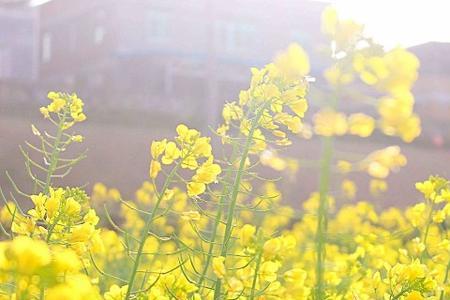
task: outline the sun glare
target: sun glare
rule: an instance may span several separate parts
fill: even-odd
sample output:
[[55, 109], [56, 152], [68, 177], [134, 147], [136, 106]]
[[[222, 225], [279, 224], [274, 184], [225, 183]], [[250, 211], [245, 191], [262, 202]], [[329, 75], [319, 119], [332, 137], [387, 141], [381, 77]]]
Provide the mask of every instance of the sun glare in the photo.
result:
[[450, 42], [450, 22], [448, 18], [448, 12], [447, 8], [450, 8], [450, 2], [442, 0], [431, 0], [427, 1], [419, 0], [415, 1], [399, 0], [380, 0], [376, 1], [370, 0], [336, 0], [332, 2], [343, 16], [356, 20], [365, 25], [367, 34], [374, 37], [377, 41], [389, 48], [397, 46], [407, 47], [430, 41]]

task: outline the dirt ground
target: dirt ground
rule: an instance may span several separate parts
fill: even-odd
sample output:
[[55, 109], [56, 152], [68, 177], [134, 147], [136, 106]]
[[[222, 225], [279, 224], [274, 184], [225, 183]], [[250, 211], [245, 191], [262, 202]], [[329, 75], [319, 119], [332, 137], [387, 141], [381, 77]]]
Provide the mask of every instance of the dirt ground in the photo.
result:
[[[149, 154], [149, 146], [153, 138], [170, 137], [174, 136], [174, 127], [169, 128], [115, 123], [96, 122], [95, 117], [91, 117], [87, 122], [78, 126], [77, 131], [86, 137], [82, 147], [88, 148], [88, 157], [80, 163], [69, 176], [57, 183], [61, 185], [80, 185], [87, 184], [87, 190], [90, 191], [93, 183], [101, 181], [108, 185], [119, 188], [125, 197], [133, 197], [133, 193], [148, 176]], [[412, 144], [403, 146], [400, 141], [394, 140], [402, 146], [402, 151], [408, 156], [408, 165], [399, 172], [392, 175], [389, 179], [390, 190], [379, 198], [374, 199], [367, 195], [368, 177], [362, 173], [351, 176], [361, 187], [358, 192], [357, 199], [374, 201], [377, 206], [401, 206], [413, 203], [421, 197], [414, 189], [414, 183], [427, 177], [431, 174], [438, 174], [450, 178], [450, 149], [438, 148], [432, 146]], [[45, 128], [46, 122], [41, 120], [37, 114], [22, 116], [18, 114], [9, 114], [1, 113], [0, 118], [0, 186], [8, 193], [12, 190], [5, 175], [6, 169], [21, 187], [26, 190], [30, 188], [21, 155], [18, 146], [24, 144], [24, 140], [37, 141], [31, 133], [30, 123], [33, 122], [39, 128]], [[316, 189], [318, 178], [317, 170], [306, 163], [301, 163], [299, 173], [295, 178], [287, 179], [281, 182], [282, 189], [287, 191], [284, 196], [285, 200], [296, 206], [312, 192]], [[336, 144], [336, 155], [348, 156], [355, 152], [364, 153], [387, 146], [387, 143], [377, 143], [362, 139], [341, 141]], [[320, 142], [316, 140], [297, 142], [289, 151], [289, 156], [299, 157], [303, 160], [317, 161], [320, 150]]]

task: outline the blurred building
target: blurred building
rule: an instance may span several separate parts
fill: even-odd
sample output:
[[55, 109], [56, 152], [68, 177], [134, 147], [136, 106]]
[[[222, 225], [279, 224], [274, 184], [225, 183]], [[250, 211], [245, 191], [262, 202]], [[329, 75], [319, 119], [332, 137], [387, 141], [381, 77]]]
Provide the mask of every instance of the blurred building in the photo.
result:
[[[276, 53], [294, 41], [299, 42], [314, 56], [318, 51], [312, 47], [321, 44], [320, 17], [324, 4], [316, 1], [298, 0], [249, 0], [245, 1], [195, 0], [172, 1], [162, 0], [147, 1], [143, 0], [54, 0], [40, 7], [40, 87], [42, 92], [52, 89], [76, 91], [88, 101], [90, 107], [104, 108], [109, 107], [182, 113], [186, 116], [200, 111], [214, 119], [222, 102], [236, 98], [238, 91], [248, 84], [250, 67], [263, 65], [271, 60]], [[313, 72], [321, 69], [321, 65], [313, 65]]]
[[419, 72], [419, 78], [415, 85], [413, 90], [416, 100], [416, 108], [422, 119], [423, 128], [423, 132], [422, 136], [429, 139], [437, 146], [449, 145], [450, 143], [450, 81], [450, 43], [436, 42], [426, 43], [409, 48], [421, 61]]
[[36, 29], [37, 15], [36, 11], [30, 8], [19, 7], [15, 7], [0, 8], [0, 103], [5, 102], [25, 102], [29, 100], [31, 94], [33, 81], [38, 76], [35, 56], [38, 49]]
[[[250, 75], [249, 68], [261, 66], [272, 60], [273, 56], [292, 42], [299, 42], [311, 55], [312, 75], [319, 77], [326, 63], [318, 47], [326, 42], [320, 31], [320, 16], [325, 4], [319, 1], [305, 0], [227, 0], [181, 0], [177, 1], [157, 0], [54, 0], [36, 7], [27, 6], [25, 0], [14, 0], [20, 4], [0, 6], [0, 103], [16, 103], [39, 99], [44, 102], [47, 90], [61, 90], [78, 93], [87, 103], [87, 110], [133, 110], [178, 118], [189, 116], [209, 116], [207, 124], [215, 124], [223, 102], [236, 99], [239, 90], [247, 87]], [[450, 108], [450, 43], [427, 43], [410, 48], [421, 60], [420, 76], [414, 90], [420, 115], [424, 118], [424, 133], [428, 136], [450, 140], [450, 133], [445, 132]]]

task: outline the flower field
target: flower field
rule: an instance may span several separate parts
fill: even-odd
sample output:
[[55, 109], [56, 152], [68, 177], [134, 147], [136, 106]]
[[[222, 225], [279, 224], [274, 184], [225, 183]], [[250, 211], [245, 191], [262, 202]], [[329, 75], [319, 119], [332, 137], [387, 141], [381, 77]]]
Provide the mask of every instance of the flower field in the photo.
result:
[[[407, 208], [392, 207], [377, 211], [370, 202], [355, 201], [356, 185], [349, 175], [360, 174], [368, 175], [370, 192], [381, 197], [388, 187], [388, 176], [408, 163], [399, 145], [394, 145], [350, 159], [341, 157], [334, 147], [335, 141], [345, 136], [359, 139], [370, 138], [373, 134], [386, 135], [399, 144], [413, 142], [421, 133], [420, 119], [414, 111], [414, 97], [411, 90], [418, 76], [419, 61], [412, 53], [400, 48], [387, 51], [363, 35], [363, 26], [339, 17], [334, 9], [328, 7], [322, 15], [322, 30], [331, 41], [328, 53], [330, 63], [320, 84], [310, 76], [310, 60], [301, 45], [292, 44], [263, 68], [252, 68], [248, 88], [223, 107], [221, 125], [208, 132], [201, 132], [184, 124], [179, 124], [167, 138], [153, 141], [149, 147], [149, 171], [134, 199], [123, 199], [119, 190], [97, 182], [91, 192], [82, 187], [63, 187], [56, 184], [58, 178], [66, 176], [86, 155], [85, 151], [74, 155], [70, 150], [74, 144], [83, 143], [83, 133], [77, 132], [78, 123], [86, 121], [83, 101], [74, 93], [48, 92], [48, 104], [40, 109], [41, 114], [52, 126], [50, 131], [31, 126], [35, 140], [20, 147], [33, 190], [24, 192], [6, 172], [15, 193], [0, 195], [0, 299], [71, 299], [139, 300], [168, 299], [383, 299], [387, 300], [450, 299], [450, 182], [445, 178], [424, 174], [423, 182], [413, 183], [424, 200]], [[283, 151], [300, 140], [309, 140], [313, 135], [321, 139], [319, 190], [301, 201], [301, 209], [296, 209], [284, 201], [280, 183], [286, 175], [295, 176], [300, 158], [284, 156]], [[264, 169], [269, 169], [276, 177], [266, 179]], [[349, 101], [359, 104], [349, 108]]]

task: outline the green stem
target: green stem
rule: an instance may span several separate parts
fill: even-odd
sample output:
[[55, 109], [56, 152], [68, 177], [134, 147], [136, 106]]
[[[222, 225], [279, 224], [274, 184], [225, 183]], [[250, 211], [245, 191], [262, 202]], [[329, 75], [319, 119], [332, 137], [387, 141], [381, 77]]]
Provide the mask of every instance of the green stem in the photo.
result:
[[434, 199], [431, 201], [433, 201], [431, 207], [430, 212], [427, 219], [427, 223], [423, 238], [423, 242], [426, 247], [426, 244], [429, 232], [430, 227], [433, 221], [432, 218], [435, 205]]
[[150, 215], [148, 215], [145, 225], [142, 231], [137, 253], [135, 259], [129, 281], [126, 295], [125, 300], [129, 300], [132, 293], [133, 287], [136, 277], [142, 255], [144, 248], [144, 246], [150, 232], [154, 217], [156, 213], [159, 208], [160, 204], [169, 185], [178, 168], [181, 163], [179, 163], [172, 169], [167, 178], [164, 184], [160, 194], [155, 205], [152, 210]]
[[[207, 256], [202, 272], [197, 284], [200, 288], [205, 278], [211, 261], [216, 239], [217, 235], [217, 231], [222, 217], [222, 207], [224, 203], [225, 199], [225, 195], [229, 194], [229, 187], [227, 183], [231, 178], [233, 171], [233, 166], [231, 165], [228, 169], [224, 179], [225, 184], [220, 197], [219, 201], [217, 214], [214, 221], [211, 238], [210, 242]], [[233, 143], [233, 148], [231, 156], [231, 164], [233, 164], [236, 154], [237, 150], [237, 146]]]
[[262, 254], [263, 252], [261, 248], [260, 247], [256, 262], [254, 275], [252, 283], [251, 292], [250, 298], [248, 299], [253, 300], [255, 297], [255, 292], [256, 284], [260, 267], [262, 259]]
[[[241, 182], [244, 171], [245, 165], [250, 149], [253, 138], [254, 133], [258, 126], [261, 117], [265, 109], [267, 104], [261, 107], [256, 114], [246, 140], [242, 154], [240, 158], [240, 162], [234, 182], [232, 186], [232, 192], [229, 205], [224, 236], [222, 246], [221, 252], [221, 256], [226, 257], [227, 255], [229, 243], [231, 237], [233, 225], [233, 221], [237, 198], [239, 193], [240, 187]], [[220, 299], [221, 289], [221, 280], [217, 279], [214, 291], [214, 300]]]
[[427, 219], [427, 223], [424, 234], [422, 240], [425, 247], [425, 249], [421, 254], [421, 260], [424, 260], [428, 254], [427, 247], [427, 241], [430, 227], [433, 222], [432, 218], [435, 205], [435, 199], [433, 199], [432, 202], [431, 209], [430, 207], [430, 212]]
[[[443, 283], [444, 287], [446, 284], [449, 276], [450, 270], [450, 260], [447, 265], [445, 277]], [[444, 300], [444, 296], [445, 292], [444, 289], [442, 292], [441, 290], [440, 300]]]
[[56, 169], [59, 158], [61, 142], [62, 136], [64, 129], [63, 129], [67, 114], [65, 110], [59, 122], [57, 132], [53, 146], [52, 152], [50, 158], [50, 165], [48, 169], [43, 193], [48, 194], [51, 183], [52, 176]]
[[325, 269], [326, 249], [328, 222], [328, 197], [330, 178], [330, 171], [333, 152], [333, 137], [324, 137], [322, 140], [322, 154], [320, 170], [319, 197], [319, 204], [317, 216], [316, 247], [317, 247], [316, 251], [317, 255], [316, 260], [316, 275], [315, 298], [317, 300], [325, 299], [325, 284], [324, 277]]

